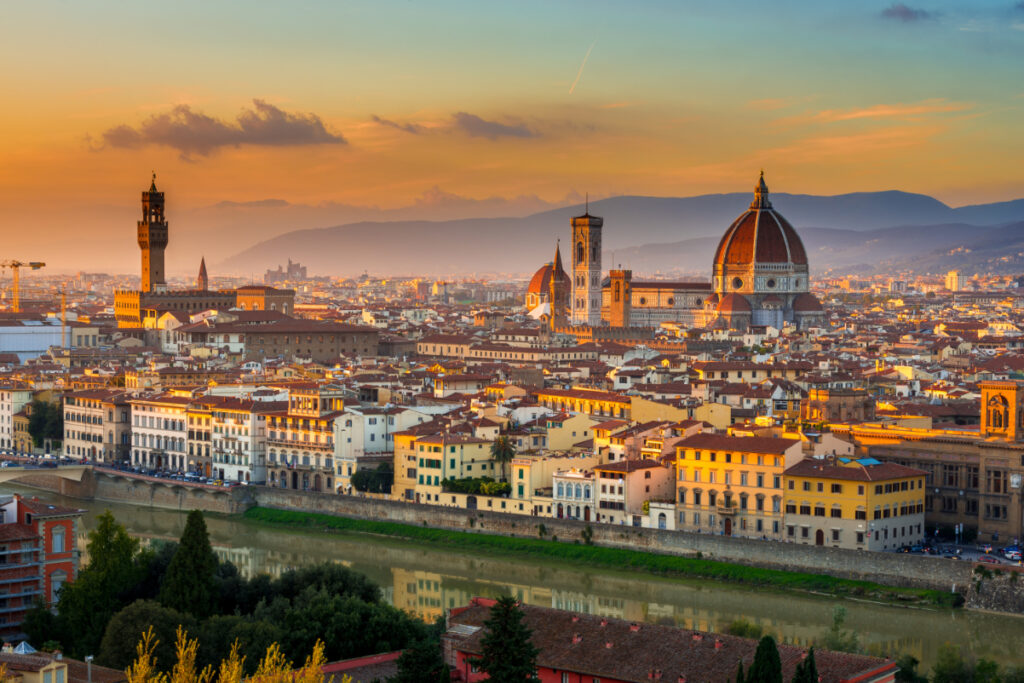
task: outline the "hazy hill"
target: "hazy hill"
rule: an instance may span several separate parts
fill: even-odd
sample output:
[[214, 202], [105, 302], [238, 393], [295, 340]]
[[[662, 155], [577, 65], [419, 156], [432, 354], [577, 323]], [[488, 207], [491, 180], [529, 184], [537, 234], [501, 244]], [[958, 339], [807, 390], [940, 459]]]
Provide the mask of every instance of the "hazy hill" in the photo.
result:
[[[221, 263], [218, 270], [258, 273], [291, 257], [309, 266], [311, 273], [355, 275], [362, 272], [444, 274], [478, 272], [529, 272], [551, 258], [557, 238], [568, 242], [570, 217], [584, 212], [580, 204], [517, 218], [468, 219], [445, 221], [362, 222], [317, 229], [296, 230], [256, 244]], [[931, 250], [952, 250], [989, 235], [995, 250], [1016, 237], [1012, 226], [995, 231], [977, 227], [1024, 219], [1024, 200], [954, 209], [928, 196], [892, 191], [823, 197], [807, 195], [771, 194], [773, 205], [801, 231], [814, 269], [892, 264], [920, 253], [923, 244]], [[605, 217], [605, 263], [625, 265], [639, 271], [708, 271], [715, 243], [734, 218], [750, 204], [749, 192], [684, 198], [616, 197], [590, 203], [590, 213]], [[937, 267], [946, 261], [937, 254], [930, 258]]]

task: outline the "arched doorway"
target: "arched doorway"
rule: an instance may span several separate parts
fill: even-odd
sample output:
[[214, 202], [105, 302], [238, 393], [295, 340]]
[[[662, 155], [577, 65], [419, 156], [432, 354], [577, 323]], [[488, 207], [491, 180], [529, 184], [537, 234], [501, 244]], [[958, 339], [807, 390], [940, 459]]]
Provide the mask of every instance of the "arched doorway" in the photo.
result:
[[297, 491], [298, 487], [298, 472], [292, 472], [291, 483], [291, 488]]
[[729, 517], [724, 520], [724, 535], [731, 536], [732, 530], [732, 521]]
[[584, 508], [584, 521], [588, 521], [589, 522], [591, 518], [591, 514], [589, 506], [588, 506]]
[[[665, 513], [659, 513], [658, 518], [658, 529], [667, 529], [667, 519]], [[727, 529], [728, 527], [728, 520], [727, 522]]]
[[557, 517], [562, 519], [563, 515], [563, 506], [560, 502], [557, 507]]
[[816, 531], [815, 538], [816, 545], [820, 546], [824, 546], [824, 532], [820, 529]]
[[473, 510], [477, 509], [477, 500], [476, 496], [471, 495], [467, 497], [467, 503], [466, 501], [467, 509]]
[[314, 477], [313, 490], [319, 493], [322, 489], [321, 484], [321, 475], [317, 474]]

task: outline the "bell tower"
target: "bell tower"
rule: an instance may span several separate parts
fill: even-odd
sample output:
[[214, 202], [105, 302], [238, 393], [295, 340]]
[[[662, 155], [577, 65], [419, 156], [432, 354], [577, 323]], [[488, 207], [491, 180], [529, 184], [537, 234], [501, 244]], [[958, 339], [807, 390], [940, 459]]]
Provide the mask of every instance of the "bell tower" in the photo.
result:
[[164, 254], [168, 241], [168, 226], [164, 214], [164, 193], [158, 191], [155, 185], [155, 173], [154, 171], [150, 189], [142, 192], [142, 219], [137, 223], [138, 241], [141, 251], [141, 290], [145, 292], [160, 291], [166, 287], [164, 260]]
[[603, 218], [589, 215], [589, 205], [585, 214], [571, 219], [573, 234], [572, 261], [573, 280], [572, 295], [572, 324], [577, 325], [599, 326], [601, 322], [601, 258]]

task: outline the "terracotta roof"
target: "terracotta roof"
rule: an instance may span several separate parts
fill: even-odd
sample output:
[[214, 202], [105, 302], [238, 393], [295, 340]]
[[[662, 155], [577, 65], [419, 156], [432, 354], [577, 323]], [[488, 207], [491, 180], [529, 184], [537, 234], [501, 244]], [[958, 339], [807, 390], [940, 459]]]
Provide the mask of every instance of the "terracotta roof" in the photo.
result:
[[752, 311], [752, 307], [745, 297], [736, 293], [731, 293], [724, 296], [718, 304], [717, 309], [720, 312], [731, 312], [748, 313]]
[[926, 476], [926, 471], [889, 462], [866, 465], [846, 466], [828, 460], [813, 458], [806, 458], [786, 469], [785, 474], [789, 476], [815, 477], [856, 481], [881, 481], [900, 478]]
[[744, 437], [702, 433], [688, 437], [677, 444], [677, 448], [683, 448], [742, 452], [768, 454], [782, 454], [794, 445], [799, 444], [800, 440], [769, 437]]
[[19, 523], [5, 523], [0, 525], [0, 542], [5, 542], [19, 540], [34, 540], [39, 537], [37, 532], [32, 527]]
[[[735, 675], [738, 661], [742, 661], [746, 670], [752, 664], [758, 644], [757, 640], [648, 623], [639, 624], [621, 620], [523, 604], [524, 624], [531, 632], [531, 642], [538, 648], [537, 665], [547, 668], [583, 674], [587, 677], [596, 677], [640, 683], [654, 679], [665, 681], [731, 681]], [[821, 683], [837, 683], [841, 681], [871, 681], [895, 672], [895, 665], [891, 660], [815, 649], [815, 659]], [[449, 632], [444, 637], [451, 640], [458, 651], [474, 654], [482, 652], [480, 642], [486, 632], [482, 625], [489, 616], [491, 601], [475, 598], [469, 607], [451, 612]], [[783, 680], [791, 680], [806, 651], [796, 646], [780, 644], [778, 648], [783, 670]]]

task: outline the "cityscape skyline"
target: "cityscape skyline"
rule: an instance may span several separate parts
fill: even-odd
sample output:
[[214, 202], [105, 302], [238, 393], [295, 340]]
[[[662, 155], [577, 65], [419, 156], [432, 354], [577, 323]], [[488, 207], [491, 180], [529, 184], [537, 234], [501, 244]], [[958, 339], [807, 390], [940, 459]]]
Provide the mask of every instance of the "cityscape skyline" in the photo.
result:
[[170, 220], [187, 221], [191, 211], [234, 212], [230, 220], [280, 220], [281, 231], [370, 219], [523, 215], [583, 200], [620, 195], [689, 196], [747, 188], [752, 170], [766, 168], [781, 191], [826, 195], [890, 189], [926, 193], [954, 206], [1024, 197], [1018, 126], [1024, 95], [1013, 66], [1024, 47], [1024, 8], [1006, 0], [973, 4], [876, 2], [824, 9], [806, 1], [725, 9], [711, 4], [529, 4], [512, 7], [442, 3], [427, 9], [415, 6], [310, 4], [301, 11], [261, 3], [213, 10], [189, 3], [168, 14], [147, 6], [60, 7], [44, 3], [0, 9], [11, 32], [0, 51], [8, 64], [21, 64], [0, 77], [14, 105], [0, 113], [7, 134], [0, 146], [7, 162], [0, 171], [0, 220], [9, 227], [35, 225], [72, 240], [86, 230], [96, 246], [113, 247], [133, 208], [125, 199], [153, 169], [175, 199]]

